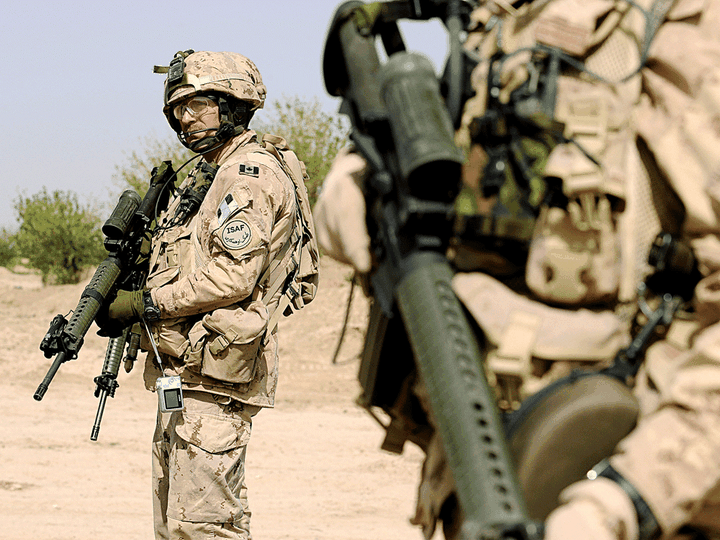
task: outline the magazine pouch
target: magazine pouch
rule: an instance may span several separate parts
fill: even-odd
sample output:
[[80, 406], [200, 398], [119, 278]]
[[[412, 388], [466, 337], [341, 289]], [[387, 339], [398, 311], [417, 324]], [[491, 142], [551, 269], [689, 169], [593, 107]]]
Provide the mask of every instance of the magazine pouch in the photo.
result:
[[224, 382], [246, 384], [254, 379], [268, 324], [268, 309], [262, 301], [253, 301], [244, 309], [235, 305], [217, 309], [207, 314], [192, 327], [188, 335], [189, 345], [185, 355], [187, 368]]

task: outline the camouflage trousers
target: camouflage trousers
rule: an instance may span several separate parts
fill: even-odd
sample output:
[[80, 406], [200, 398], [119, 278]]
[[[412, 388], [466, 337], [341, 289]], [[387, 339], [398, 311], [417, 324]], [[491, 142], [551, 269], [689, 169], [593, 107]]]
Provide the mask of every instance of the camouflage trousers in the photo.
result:
[[153, 439], [152, 472], [153, 480], [153, 505], [155, 538], [165, 540], [199, 540], [220, 538], [239, 540], [251, 540], [249, 525], [251, 514], [248, 503], [245, 479], [245, 458], [252, 425], [252, 417], [260, 409], [206, 393], [190, 391], [184, 392], [185, 410], [176, 412], [158, 414], [156, 429]]

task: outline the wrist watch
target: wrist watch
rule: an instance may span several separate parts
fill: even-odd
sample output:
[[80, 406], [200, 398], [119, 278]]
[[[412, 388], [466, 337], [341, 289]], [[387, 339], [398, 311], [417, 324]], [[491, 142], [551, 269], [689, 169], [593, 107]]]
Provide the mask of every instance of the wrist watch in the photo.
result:
[[155, 305], [152, 299], [151, 294], [149, 290], [145, 290], [142, 295], [143, 305], [143, 317], [148, 321], [156, 321], [160, 319], [160, 312], [159, 308]]

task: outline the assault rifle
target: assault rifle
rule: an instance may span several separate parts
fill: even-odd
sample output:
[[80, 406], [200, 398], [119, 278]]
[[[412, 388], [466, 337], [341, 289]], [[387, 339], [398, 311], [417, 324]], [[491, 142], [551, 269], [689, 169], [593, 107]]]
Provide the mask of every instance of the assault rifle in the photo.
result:
[[[329, 30], [324, 53], [324, 76], [327, 93], [343, 98], [340, 111], [348, 115], [352, 123], [351, 140], [368, 165], [369, 174], [365, 185], [369, 228], [375, 264], [369, 278], [373, 301], [360, 374], [367, 405], [391, 405], [384, 401], [392, 386], [402, 383], [406, 372], [415, 366], [427, 390], [438, 433], [442, 439], [464, 518], [462, 537], [469, 539], [533, 538], [541, 536], [541, 530], [528, 516], [511, 460], [494, 393], [488, 383], [483, 366], [482, 335], [469, 318], [451, 288], [452, 270], [444, 256], [452, 234], [453, 202], [460, 189], [462, 154], [453, 142], [453, 118], [448, 109], [462, 94], [462, 89], [446, 89], [454, 98], [443, 102], [438, 81], [429, 60], [419, 54], [407, 52], [396, 21], [403, 18], [422, 20], [440, 16], [449, 29], [462, 27], [466, 3], [415, 0], [364, 4], [358, 1], [345, 2], [337, 10]], [[375, 38], [380, 36], [388, 59], [383, 65], [378, 58]], [[450, 80], [465, 80], [450, 73]]]
[[[126, 190], [120, 197], [117, 205], [101, 229], [105, 236], [104, 245], [109, 254], [98, 267], [82, 294], [76, 307], [69, 319], [59, 313], [53, 320], [39, 347], [47, 358], [55, 357], [46, 375], [34, 394], [34, 400], [42, 400], [60, 366], [65, 362], [77, 358], [89, 328], [107, 302], [111, 300], [119, 289], [138, 290], [143, 287], [147, 276], [147, 261], [140, 262], [142, 248], [159, 208], [167, 203], [169, 185], [175, 175], [170, 161], [165, 161], [162, 165], [153, 169], [149, 189], [143, 199], [134, 190]], [[130, 328], [125, 328], [116, 336], [110, 338], [101, 375], [95, 378], [96, 387], [95, 396], [101, 398], [91, 436], [96, 441], [107, 397], [113, 397], [118, 385], [116, 380], [126, 343], [128, 346], [128, 357], [133, 361], [138, 350], [140, 336], [138, 332], [131, 332]]]

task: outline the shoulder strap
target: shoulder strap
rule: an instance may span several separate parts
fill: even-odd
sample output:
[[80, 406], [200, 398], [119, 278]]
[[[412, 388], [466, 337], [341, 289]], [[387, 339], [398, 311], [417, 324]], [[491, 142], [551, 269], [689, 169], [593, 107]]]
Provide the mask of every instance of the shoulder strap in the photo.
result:
[[[307, 278], [316, 282], [318, 258], [318, 252], [305, 181], [307, 175], [304, 165], [281, 137], [265, 134], [260, 147], [254, 153], [262, 155], [271, 155], [293, 182], [296, 202], [296, 220], [290, 238], [275, 256], [260, 277], [257, 283], [268, 283], [261, 299], [267, 304], [284, 287], [279, 303], [271, 313], [268, 327], [272, 332], [281, 316], [293, 304], [297, 310], [314, 297], [315, 292], [313, 284], [296, 283]], [[313, 288], [308, 294], [307, 287]]]

